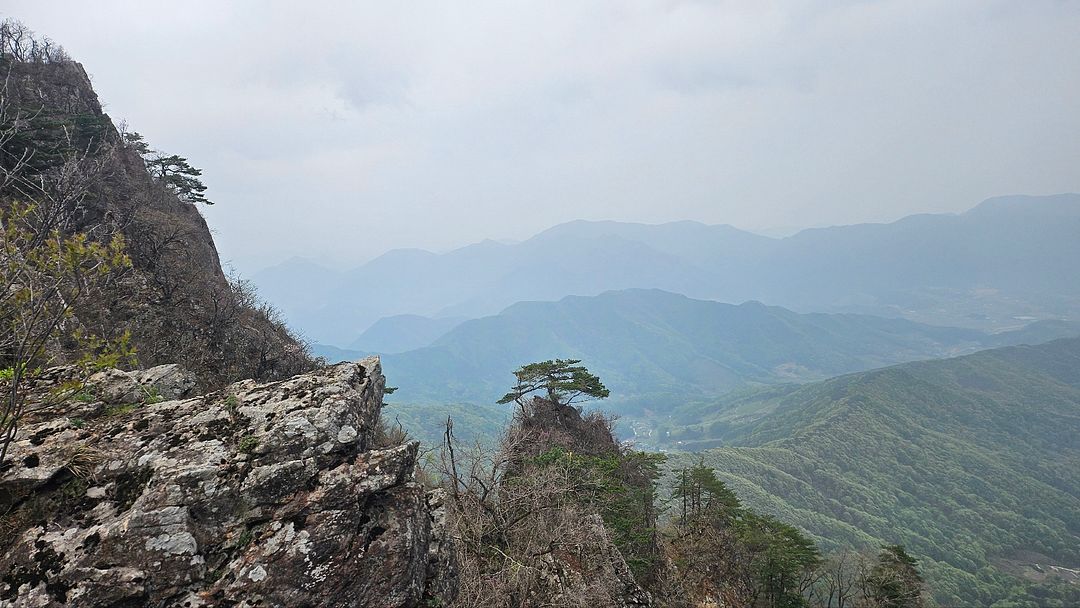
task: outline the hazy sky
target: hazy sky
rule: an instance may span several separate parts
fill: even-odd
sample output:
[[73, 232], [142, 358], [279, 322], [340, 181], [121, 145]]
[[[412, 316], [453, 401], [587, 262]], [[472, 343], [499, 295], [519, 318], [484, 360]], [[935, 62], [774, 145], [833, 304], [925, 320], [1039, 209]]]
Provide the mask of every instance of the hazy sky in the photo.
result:
[[215, 206], [205, 210], [223, 255], [246, 273], [291, 255], [356, 263], [392, 247], [414, 246], [438, 250], [486, 238], [523, 238], [551, 225], [576, 218], [658, 222], [687, 219], [759, 229], [889, 220], [915, 212], [961, 211], [998, 194], [1080, 191], [1080, 1], [888, 0], [857, 2], [514, 2], [199, 2], [3, 0], [0, 11], [63, 44], [87, 68], [111, 117], [125, 120], [159, 149], [187, 156], [203, 170]]

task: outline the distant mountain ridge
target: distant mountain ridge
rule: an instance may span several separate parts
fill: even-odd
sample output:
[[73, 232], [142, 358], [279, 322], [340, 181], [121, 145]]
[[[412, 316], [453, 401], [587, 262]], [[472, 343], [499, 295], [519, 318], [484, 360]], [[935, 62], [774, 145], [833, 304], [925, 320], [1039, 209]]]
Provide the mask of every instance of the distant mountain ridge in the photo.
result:
[[486, 241], [441, 254], [417, 250], [395, 250], [349, 272], [335, 272], [295, 262], [260, 272], [253, 278], [267, 298], [279, 304], [291, 322], [318, 341], [347, 347], [380, 318], [405, 314], [433, 317], [477, 317], [494, 314], [517, 301], [556, 300], [568, 295], [596, 295], [606, 291], [635, 288], [657, 288], [698, 298], [730, 302], [756, 300], [801, 311], [856, 312], [906, 318], [936, 324], [1002, 329], [1023, 325], [1016, 317], [1080, 319], [1080, 274], [1073, 268], [1080, 254], [1080, 194], [991, 198], [965, 213], [913, 215], [888, 224], [867, 224], [811, 229], [777, 240], [728, 227], [687, 221], [656, 225], [577, 221], [553, 227], [519, 244]]
[[465, 320], [459, 317], [438, 318], [434, 319], [417, 315], [396, 315], [378, 320], [350, 345], [350, 349], [385, 354], [395, 354], [427, 346]]
[[685, 399], [712, 396], [740, 388], [787, 382], [802, 382], [914, 360], [955, 355], [1021, 341], [1080, 334], [1078, 325], [1047, 323], [1029, 331], [992, 335], [975, 330], [931, 326], [904, 320], [853, 314], [802, 314], [756, 302], [734, 305], [695, 299], [659, 290], [622, 290], [589, 297], [572, 295], [557, 302], [524, 302], [513, 305], [500, 314], [463, 322], [434, 342], [431, 346], [403, 353], [383, 355], [383, 365], [390, 383], [401, 388], [393, 400], [402, 403], [493, 403], [509, 386], [512, 371], [524, 363], [558, 357], [581, 359], [608, 384], [621, 408], [632, 402], [642, 408], [668, 410]]

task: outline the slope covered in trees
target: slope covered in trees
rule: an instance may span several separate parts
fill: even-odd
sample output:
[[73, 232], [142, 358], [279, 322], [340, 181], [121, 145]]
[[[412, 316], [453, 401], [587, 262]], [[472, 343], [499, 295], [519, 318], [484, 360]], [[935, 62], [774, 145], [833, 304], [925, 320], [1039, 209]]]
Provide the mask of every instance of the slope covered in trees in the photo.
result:
[[[518, 365], [553, 356], [586, 360], [607, 381], [625, 413], [630, 401], [642, 407], [667, 410], [675, 399], [710, 397], [734, 389], [755, 385], [807, 381], [907, 361], [962, 353], [1028, 338], [1028, 333], [987, 335], [977, 331], [929, 326], [902, 320], [860, 315], [802, 314], [753, 302], [737, 306], [693, 299], [657, 290], [629, 290], [592, 297], [569, 297], [557, 302], [527, 302], [512, 306], [499, 315], [465, 322], [426, 348], [382, 358], [390, 381], [401, 388], [394, 401], [408, 403], [493, 402], [502, 395], [503, 377]], [[1077, 330], [1068, 325], [1046, 329], [1074, 336]]]
[[[1021, 574], [1034, 581], [1051, 572], [1050, 566], [1080, 567], [1080, 350], [1080, 339], [1066, 339], [1041, 345], [996, 349], [954, 359], [911, 363], [798, 387], [788, 387], [716, 404], [718, 411], [729, 407], [770, 412], [753, 420], [729, 421], [714, 432], [727, 446], [699, 453], [747, 504], [807, 530], [825, 549], [899, 542], [922, 561], [931, 588], [945, 605], [987, 605], [1015, 594], [1023, 597]], [[697, 454], [674, 456], [674, 463], [696, 461]], [[699, 434], [710, 434], [708, 421], [698, 427]]]

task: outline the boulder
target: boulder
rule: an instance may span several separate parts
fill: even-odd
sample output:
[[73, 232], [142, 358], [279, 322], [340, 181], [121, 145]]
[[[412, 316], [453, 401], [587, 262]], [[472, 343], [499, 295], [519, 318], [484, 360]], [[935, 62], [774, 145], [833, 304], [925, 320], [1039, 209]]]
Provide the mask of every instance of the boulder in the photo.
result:
[[101, 401], [108, 404], [131, 404], [145, 402], [148, 396], [148, 388], [144, 388], [130, 373], [117, 369], [107, 369], [91, 375], [87, 382], [87, 388], [92, 395]]
[[190, 395], [197, 385], [197, 379], [195, 375], [176, 364], [165, 364], [132, 373], [133, 379], [143, 387], [149, 387], [152, 394], [164, 399], [179, 399]]

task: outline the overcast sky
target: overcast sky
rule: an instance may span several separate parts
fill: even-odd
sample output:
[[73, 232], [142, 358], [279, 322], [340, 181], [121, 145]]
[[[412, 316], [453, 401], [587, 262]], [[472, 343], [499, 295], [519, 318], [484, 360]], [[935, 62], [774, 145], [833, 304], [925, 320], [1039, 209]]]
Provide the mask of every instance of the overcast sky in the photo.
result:
[[215, 206], [205, 210], [223, 254], [246, 274], [294, 254], [349, 265], [398, 246], [440, 250], [486, 238], [524, 238], [556, 223], [581, 218], [656, 222], [689, 219], [759, 230], [890, 220], [912, 213], [961, 211], [994, 194], [1080, 192], [1080, 1], [896, 0], [833, 2], [582, 2], [177, 2], [3, 0], [0, 11], [61, 43], [84, 64], [112, 118], [125, 120], [156, 148], [186, 156], [203, 171]]

